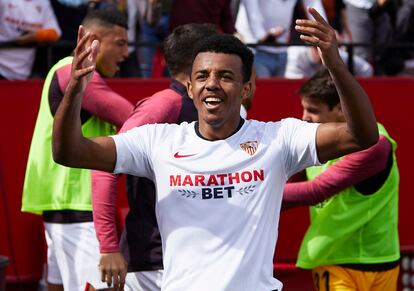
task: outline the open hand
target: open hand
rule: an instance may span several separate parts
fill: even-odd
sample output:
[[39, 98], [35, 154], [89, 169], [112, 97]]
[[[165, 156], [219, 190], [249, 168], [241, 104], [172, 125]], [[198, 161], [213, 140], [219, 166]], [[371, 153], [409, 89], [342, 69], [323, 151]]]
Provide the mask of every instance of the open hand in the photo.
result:
[[74, 51], [74, 55], [72, 63], [71, 74], [71, 78], [69, 86], [77, 92], [83, 92], [87, 84], [92, 77], [95, 69], [96, 63], [97, 55], [99, 51], [99, 41], [95, 40], [91, 41], [91, 34], [85, 30], [84, 26], [80, 26], [78, 32], [77, 45]]
[[333, 69], [338, 65], [343, 63], [338, 50], [338, 44], [335, 31], [323, 18], [314, 8], [308, 8], [309, 13], [315, 18], [312, 20], [302, 19], [296, 20], [296, 24], [295, 29], [301, 33], [300, 38], [307, 43], [316, 46], [321, 57], [322, 63], [329, 69]]

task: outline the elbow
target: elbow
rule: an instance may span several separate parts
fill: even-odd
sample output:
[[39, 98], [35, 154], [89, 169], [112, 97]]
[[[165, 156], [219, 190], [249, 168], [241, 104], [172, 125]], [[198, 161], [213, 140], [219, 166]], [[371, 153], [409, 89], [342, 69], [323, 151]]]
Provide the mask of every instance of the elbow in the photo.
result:
[[55, 163], [66, 166], [65, 156], [59, 146], [55, 145], [55, 143], [53, 143], [52, 148], [52, 156]]
[[63, 166], [73, 166], [68, 158], [69, 156], [70, 158], [70, 154], [68, 154], [62, 146], [62, 145], [57, 142], [53, 142], [52, 145], [52, 157], [55, 163], [59, 164]]
[[367, 149], [373, 146], [378, 142], [379, 138], [379, 133], [377, 127], [376, 130], [371, 133], [363, 137], [365, 138], [361, 139], [360, 138], [361, 142], [359, 144], [362, 150]]

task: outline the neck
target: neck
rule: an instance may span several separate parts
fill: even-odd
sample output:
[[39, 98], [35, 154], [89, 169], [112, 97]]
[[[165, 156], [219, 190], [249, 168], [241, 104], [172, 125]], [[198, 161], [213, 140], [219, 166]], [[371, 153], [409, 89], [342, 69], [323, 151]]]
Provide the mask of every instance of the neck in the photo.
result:
[[199, 136], [204, 139], [212, 141], [219, 140], [223, 140], [231, 136], [237, 132], [242, 126], [244, 123], [244, 119], [240, 118], [234, 121], [232, 125], [233, 126], [219, 128], [204, 122], [197, 122], [196, 125], [196, 131]]

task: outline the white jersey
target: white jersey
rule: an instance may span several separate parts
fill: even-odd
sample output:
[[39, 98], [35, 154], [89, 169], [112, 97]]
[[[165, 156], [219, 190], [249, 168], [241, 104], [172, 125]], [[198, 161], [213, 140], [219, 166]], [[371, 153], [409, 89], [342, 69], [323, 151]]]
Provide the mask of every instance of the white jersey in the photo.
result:
[[278, 223], [283, 190], [286, 180], [293, 174], [309, 166], [318, 164], [315, 141], [317, 124], [309, 123], [290, 118], [277, 122], [261, 122], [247, 119], [237, 133], [223, 140], [209, 141], [202, 138], [195, 132], [195, 123], [145, 125], [113, 137], [116, 145], [117, 157], [115, 172], [126, 173], [151, 179], [155, 181], [157, 192], [156, 214], [162, 239], [164, 267], [163, 290], [173, 291], [194, 290], [215, 290], [262, 291], [281, 290], [282, 284], [273, 277], [273, 260], [278, 231]]

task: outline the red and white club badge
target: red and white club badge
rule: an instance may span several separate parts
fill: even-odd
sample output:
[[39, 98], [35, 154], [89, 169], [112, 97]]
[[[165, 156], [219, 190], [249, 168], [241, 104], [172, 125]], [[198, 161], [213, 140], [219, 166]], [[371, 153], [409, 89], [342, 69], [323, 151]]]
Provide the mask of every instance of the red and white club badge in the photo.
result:
[[258, 142], [256, 141], [247, 141], [247, 142], [240, 144], [241, 149], [242, 149], [247, 153], [252, 156], [253, 155], [254, 155], [257, 150], [258, 146]]

